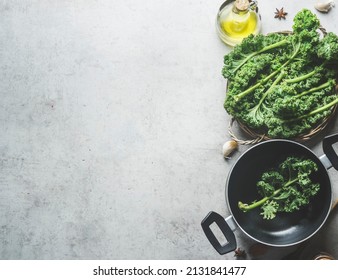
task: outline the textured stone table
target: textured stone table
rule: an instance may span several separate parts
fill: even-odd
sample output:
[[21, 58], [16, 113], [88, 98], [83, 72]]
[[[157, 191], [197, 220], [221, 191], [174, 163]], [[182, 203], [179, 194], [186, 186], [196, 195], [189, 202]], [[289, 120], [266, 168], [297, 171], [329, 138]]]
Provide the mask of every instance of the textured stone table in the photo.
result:
[[[200, 222], [211, 209], [225, 216], [229, 215], [224, 196], [224, 187], [227, 174], [233, 163], [248, 148], [243, 145], [231, 160], [224, 161], [221, 151], [222, 145], [229, 137], [227, 130], [229, 118], [223, 108], [226, 81], [221, 76], [223, 57], [230, 49], [217, 38], [214, 25], [216, 13], [223, 1], [155, 0], [135, 1], [123, 0], [35, 1], [0, 1], [0, 129], [0, 259], [233, 259], [233, 253], [221, 257], [210, 245], [200, 227]], [[259, 4], [263, 25], [262, 33], [291, 29], [293, 16], [304, 6], [313, 10], [314, 0], [292, 0], [276, 1], [260, 0]], [[337, 221], [333, 219], [326, 226], [317, 245], [319, 250], [328, 250], [338, 258]], [[317, 14], [328, 31], [338, 32], [337, 22], [338, 12], [337, 6], [328, 14]], [[253, 243], [242, 233], [236, 230], [239, 246], [247, 250]], [[287, 250], [273, 250], [269, 248], [260, 258], [280, 258]], [[275, 9], [282, 7], [289, 13], [286, 20], [279, 21], [273, 17]], [[330, 169], [330, 176], [338, 199], [338, 173]], [[319, 156], [322, 152], [319, 138], [308, 144]], [[337, 132], [337, 124], [335, 120], [328, 129], [327, 133]]]

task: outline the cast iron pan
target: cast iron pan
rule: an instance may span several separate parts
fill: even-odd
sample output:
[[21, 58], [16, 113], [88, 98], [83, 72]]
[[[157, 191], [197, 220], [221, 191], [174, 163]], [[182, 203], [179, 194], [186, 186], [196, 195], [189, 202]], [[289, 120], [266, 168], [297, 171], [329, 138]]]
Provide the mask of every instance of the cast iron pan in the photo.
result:
[[[332, 192], [330, 179], [327, 170], [332, 166], [338, 171], [338, 157], [334, 150], [332, 145], [338, 141], [338, 133], [324, 138], [323, 143], [324, 155], [319, 158], [309, 149], [305, 146], [296, 142], [288, 140], [270, 140], [256, 145], [249, 149], [239, 158], [230, 171], [227, 179], [225, 196], [227, 204], [232, 215], [226, 219], [214, 212], [210, 212], [202, 222], [201, 225], [209, 241], [220, 254], [224, 254], [235, 250], [237, 246], [235, 236], [233, 232], [237, 226], [247, 235], [258, 242], [271, 246], [282, 247], [294, 245], [304, 241], [312, 236], [322, 227], [329, 213], [332, 201]], [[258, 199], [259, 195], [256, 188], [256, 184], [259, 180], [262, 173], [273, 167], [276, 167], [289, 156], [297, 156], [313, 160], [318, 166], [318, 171], [313, 174], [313, 181], [320, 183], [320, 191], [311, 201], [309, 205], [296, 212], [290, 213], [278, 213], [278, 216], [271, 220], [264, 220], [260, 214], [260, 209], [255, 209], [245, 213], [239, 209], [237, 205], [239, 200], [247, 203]], [[221, 245], [211, 230], [210, 225], [215, 222], [228, 240], [226, 245]]]

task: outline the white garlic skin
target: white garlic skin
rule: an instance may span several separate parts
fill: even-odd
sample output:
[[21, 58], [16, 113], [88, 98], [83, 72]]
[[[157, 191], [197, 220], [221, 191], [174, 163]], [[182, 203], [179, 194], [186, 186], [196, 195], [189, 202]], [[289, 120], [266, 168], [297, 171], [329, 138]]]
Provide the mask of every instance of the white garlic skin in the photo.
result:
[[326, 2], [319, 2], [314, 5], [315, 8], [319, 11], [325, 13], [329, 12], [331, 8], [335, 5], [333, 1], [330, 1]]
[[234, 140], [230, 140], [230, 141], [225, 142], [222, 149], [224, 158], [228, 158], [228, 157], [232, 152], [238, 148], [238, 143], [235, 141]]

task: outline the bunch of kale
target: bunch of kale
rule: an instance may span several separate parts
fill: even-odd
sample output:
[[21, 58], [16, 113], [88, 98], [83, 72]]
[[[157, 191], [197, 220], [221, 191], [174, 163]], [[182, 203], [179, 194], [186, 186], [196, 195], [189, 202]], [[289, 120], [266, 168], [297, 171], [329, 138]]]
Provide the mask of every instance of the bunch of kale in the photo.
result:
[[251, 35], [245, 39], [224, 57], [223, 76], [229, 81], [227, 94], [224, 106], [228, 113], [247, 126], [272, 138], [293, 138], [307, 132], [317, 124], [331, 114], [333, 108], [338, 102], [338, 96], [335, 92], [336, 80], [338, 73], [338, 36], [330, 31], [324, 38], [318, 30], [320, 26], [318, 18], [310, 10], [304, 9], [295, 16], [292, 34], [286, 34], [275, 33], [267, 35]]
[[312, 180], [314, 176], [313, 175], [318, 169], [317, 163], [309, 159], [303, 159], [298, 157], [290, 156], [275, 169], [263, 173], [260, 181], [257, 182], [258, 193], [261, 195], [261, 199], [248, 204], [240, 201], [238, 203], [238, 207], [244, 212], [246, 212], [259, 207], [263, 211], [259, 214], [263, 215], [263, 219], [272, 219], [276, 217], [277, 212], [283, 212], [290, 213], [299, 210], [304, 206], [310, 204], [310, 199], [318, 193], [320, 189], [320, 185]]

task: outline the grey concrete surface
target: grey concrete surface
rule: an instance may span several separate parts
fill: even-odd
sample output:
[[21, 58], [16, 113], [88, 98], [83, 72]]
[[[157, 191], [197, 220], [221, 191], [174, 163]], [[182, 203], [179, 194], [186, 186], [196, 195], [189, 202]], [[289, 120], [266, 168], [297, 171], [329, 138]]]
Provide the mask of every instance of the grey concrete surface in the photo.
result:
[[[229, 118], [223, 108], [226, 81], [221, 76], [223, 54], [231, 50], [217, 38], [214, 25], [217, 9], [223, 1], [162, 0], [131, 1], [127, 0], [46, 0], [42, 1], [12, 0], [0, 0], [0, 7], [0, 216], [0, 259], [235, 259], [232, 253], [221, 257], [210, 245], [200, 227], [200, 222], [210, 210], [215, 210], [226, 217], [229, 213], [224, 197], [224, 187], [228, 171], [237, 159], [248, 147], [241, 146], [231, 160], [225, 161], [222, 156], [221, 147], [229, 137], [227, 130]], [[312, 8], [315, 1], [279, 1], [258, 0], [263, 22], [263, 33], [291, 29], [293, 16], [302, 7]], [[338, 258], [337, 221], [333, 219], [327, 225], [318, 245], [319, 250], [328, 250]], [[337, 32], [338, 7], [327, 14], [318, 14], [324, 26], [330, 31]], [[238, 245], [247, 250], [253, 242], [237, 229]], [[289, 14], [284, 22], [272, 18], [276, 7], [284, 7]], [[279, 258], [291, 248], [264, 252], [259, 258]], [[334, 187], [334, 198], [338, 198], [338, 174], [333, 170], [329, 170]], [[322, 152], [319, 137], [307, 144], [320, 156]], [[333, 122], [325, 133], [338, 132], [337, 121]]]

